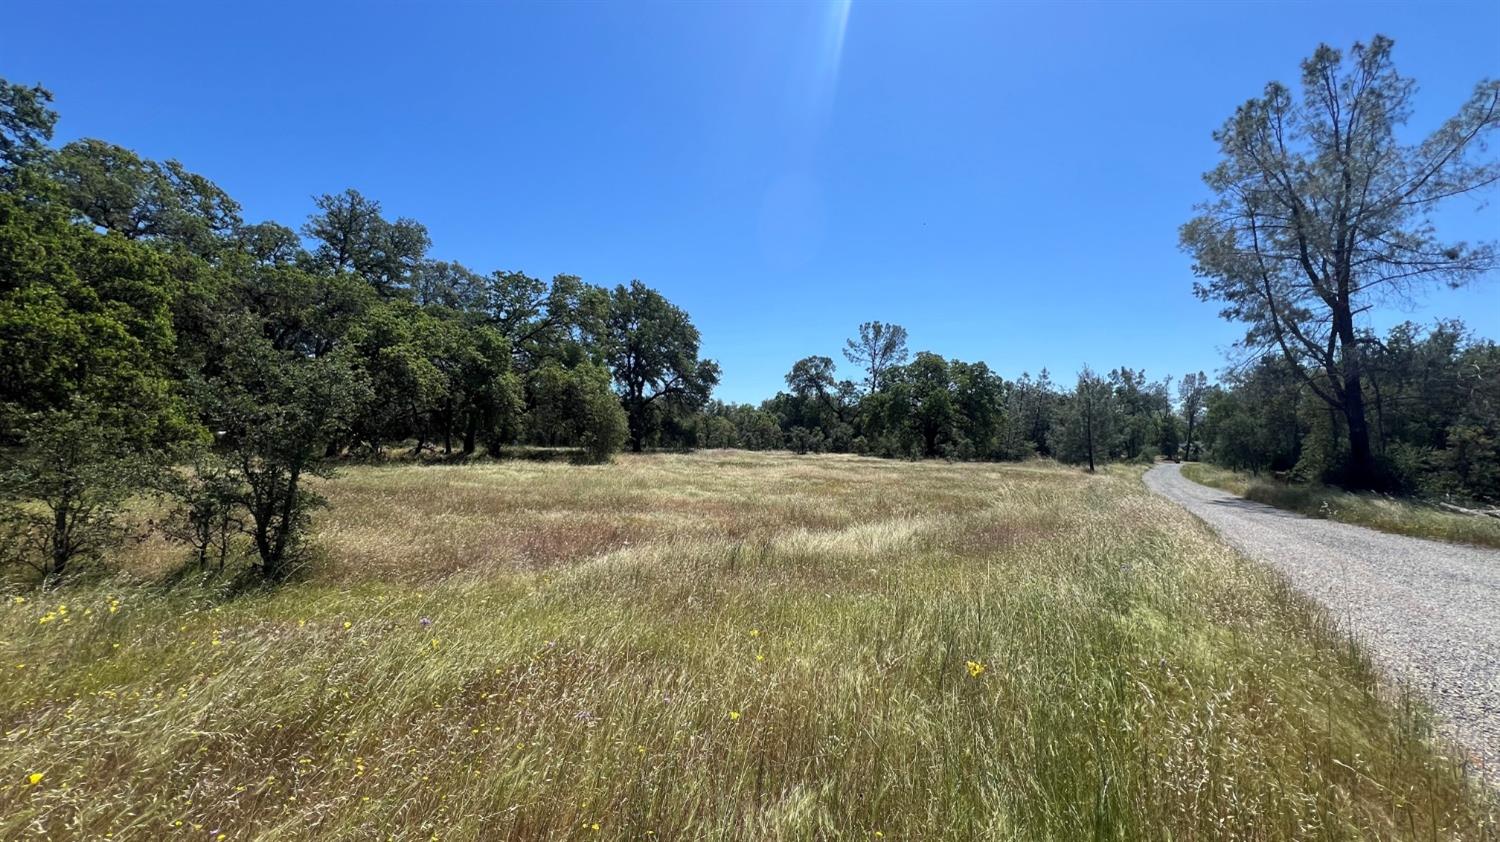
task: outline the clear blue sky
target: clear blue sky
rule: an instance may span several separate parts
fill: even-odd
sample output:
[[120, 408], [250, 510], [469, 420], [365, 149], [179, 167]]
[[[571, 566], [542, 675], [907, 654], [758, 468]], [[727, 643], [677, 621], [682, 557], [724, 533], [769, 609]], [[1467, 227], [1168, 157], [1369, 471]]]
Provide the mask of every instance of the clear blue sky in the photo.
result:
[[[641, 278], [689, 311], [725, 372], [719, 398], [758, 401], [777, 390], [792, 362], [811, 353], [834, 356], [860, 320], [879, 319], [908, 326], [914, 348], [988, 363], [1008, 377], [1047, 366], [1064, 380], [1081, 365], [1145, 367], [1152, 376], [1219, 367], [1238, 330], [1191, 296], [1189, 262], [1177, 249], [1177, 228], [1205, 194], [1198, 176], [1216, 161], [1210, 132], [1270, 79], [1296, 81], [1298, 64], [1322, 40], [1341, 47], [1381, 32], [1396, 38], [1397, 67], [1422, 85], [1413, 131], [1426, 130], [1453, 112], [1481, 77], [1500, 75], [1500, 4], [1139, 3], [1041, 4], [853, 3], [502, 4], [9, 3], [0, 37], [0, 76], [50, 86], [61, 114], [59, 140], [96, 135], [158, 158], [175, 157], [218, 182], [242, 203], [247, 217], [300, 225], [315, 194], [352, 186], [430, 227], [436, 257], [547, 276], [566, 271], [604, 285]], [[1461, 315], [1481, 334], [1500, 339], [1500, 278], [1459, 292], [1435, 290], [1413, 311], [1377, 313], [1377, 322]], [[1465, 200], [1443, 216], [1444, 228], [1468, 239], [1500, 235], [1500, 213]]]

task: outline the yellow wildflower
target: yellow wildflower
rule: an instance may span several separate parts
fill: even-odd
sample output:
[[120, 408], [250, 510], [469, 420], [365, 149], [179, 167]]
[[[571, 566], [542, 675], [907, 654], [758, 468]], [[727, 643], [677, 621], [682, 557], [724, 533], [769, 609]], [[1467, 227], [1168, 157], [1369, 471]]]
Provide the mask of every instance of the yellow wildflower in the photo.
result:
[[343, 624], [343, 628], [346, 630], [352, 628], [352, 622], [346, 620]]
[[982, 663], [971, 660], [966, 662], [966, 667], [968, 672], [972, 678], [977, 678], [986, 671], [986, 667]]
[[12, 604], [18, 605], [25, 604], [26, 598], [22, 596], [17, 595], [12, 598]]
[[33, 772], [28, 777], [29, 784], [34, 786], [40, 783], [46, 775], [40, 772]]
[[760, 636], [760, 630], [752, 628], [749, 633], [749, 636], [753, 638]]
[[732, 721], [738, 721], [741, 717], [741, 713], [738, 711], [729, 711], [728, 718]]

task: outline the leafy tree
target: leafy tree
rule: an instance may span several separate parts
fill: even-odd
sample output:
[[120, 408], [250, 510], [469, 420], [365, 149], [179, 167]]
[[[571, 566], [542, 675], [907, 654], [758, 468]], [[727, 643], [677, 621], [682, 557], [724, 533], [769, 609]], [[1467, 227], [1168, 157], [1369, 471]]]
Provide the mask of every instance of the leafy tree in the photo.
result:
[[967, 363], [955, 360], [950, 365], [956, 416], [957, 433], [962, 451], [958, 455], [964, 458], [1015, 458], [1016, 444], [1007, 441], [1006, 434], [1009, 427], [1005, 409], [1008, 385], [983, 362]]
[[1062, 460], [1086, 463], [1090, 472], [1095, 472], [1097, 463], [1107, 460], [1109, 455], [1106, 443], [1112, 438], [1117, 426], [1117, 410], [1114, 391], [1109, 381], [1095, 373], [1090, 367], [1086, 366], [1079, 373], [1076, 387], [1064, 404], [1058, 426], [1054, 431], [1054, 449]]
[[409, 218], [400, 218], [391, 223], [382, 216], [379, 202], [366, 198], [356, 190], [348, 189], [342, 193], [321, 195], [314, 200], [319, 212], [312, 215], [303, 227], [303, 234], [319, 243], [313, 256], [318, 265], [331, 272], [354, 272], [366, 280], [382, 298], [387, 299], [408, 293], [425, 268], [424, 257], [431, 243], [426, 227]]
[[900, 415], [909, 434], [915, 437], [921, 455], [930, 458], [943, 455], [943, 446], [952, 440], [955, 417], [954, 389], [947, 362], [939, 355], [924, 351], [918, 353], [910, 364], [884, 373], [892, 399], [888, 410]]
[[311, 263], [311, 256], [304, 250], [301, 239], [295, 231], [277, 223], [268, 221], [239, 227], [235, 234], [236, 245], [255, 262], [266, 267], [286, 267]]
[[419, 309], [403, 301], [372, 306], [351, 328], [345, 339], [352, 362], [359, 367], [369, 387], [368, 400], [354, 415], [351, 424], [354, 436], [368, 445], [371, 453], [380, 458], [385, 443], [403, 438], [418, 427], [426, 414], [439, 403], [450, 383], [429, 355], [429, 347], [421, 338], [437, 330], [432, 318]]
[[246, 524], [241, 516], [240, 503], [245, 497], [244, 484], [231, 465], [213, 451], [201, 451], [195, 458], [190, 472], [164, 471], [161, 489], [178, 502], [161, 525], [162, 532], [169, 540], [189, 546], [199, 571], [207, 571], [212, 560], [219, 571], [223, 571], [233, 538], [244, 531]]
[[570, 370], [554, 362], [548, 362], [534, 373], [531, 386], [533, 409], [530, 419], [536, 437], [551, 444], [566, 444], [580, 446], [591, 461], [602, 462], [623, 447], [628, 433], [628, 421], [617, 397], [612, 391], [608, 370], [586, 362]]
[[186, 248], [190, 253], [213, 256], [241, 225], [239, 205], [208, 179], [189, 171], [176, 161], [155, 162], [142, 158], [130, 150], [100, 140], [86, 139], [64, 145], [55, 158], [57, 177], [68, 205], [93, 225], [132, 240], [153, 240]]
[[462, 311], [482, 308], [484, 301], [486, 278], [456, 262], [429, 260], [424, 262], [414, 276], [413, 291], [414, 301], [422, 307], [440, 307]]
[[39, 85], [29, 86], [12, 83], [0, 77], [0, 186], [9, 186], [14, 171], [38, 160], [46, 151], [46, 144], [52, 137], [58, 115], [49, 106], [52, 100], [52, 93]]
[[[131, 430], [131, 437], [149, 439], [163, 446], [190, 433], [168, 372], [175, 347], [172, 306], [176, 284], [163, 260], [148, 248], [68, 223], [58, 208], [24, 205], [12, 194], [0, 192], [0, 404], [22, 412], [68, 409], [81, 399], [107, 415], [109, 423]], [[7, 436], [0, 425], [0, 441]]]
[[77, 400], [69, 407], [25, 414], [15, 425], [22, 431], [23, 445], [5, 454], [5, 468], [0, 473], [0, 562], [31, 567], [47, 585], [56, 584], [82, 560], [98, 560], [106, 551], [122, 543], [127, 533], [119, 518], [128, 497], [150, 483], [160, 464], [129, 432], [110, 423], [109, 416], [87, 401]]
[[686, 313], [637, 280], [628, 286], [620, 285], [611, 292], [607, 325], [607, 358], [629, 421], [629, 437], [632, 450], [639, 453], [660, 422], [661, 413], [670, 410], [695, 411], [704, 404], [719, 378], [719, 367], [714, 361], [699, 359], [699, 334]]
[[1223, 316], [1249, 324], [1244, 348], [1279, 350], [1316, 396], [1343, 416], [1349, 440], [1348, 484], [1364, 487], [1379, 483], [1367, 416], [1363, 345], [1356, 317], [1384, 299], [1406, 297], [1432, 282], [1461, 285], [1495, 265], [1494, 244], [1443, 243], [1435, 234], [1429, 215], [1441, 202], [1500, 180], [1500, 162], [1474, 160], [1500, 121], [1500, 81], [1482, 81], [1457, 114], [1417, 145], [1401, 144], [1396, 132], [1410, 116], [1415, 83], [1398, 75], [1391, 60], [1392, 40], [1378, 35], [1368, 46], [1356, 43], [1347, 56], [1324, 44], [1302, 66], [1302, 99], [1280, 83], [1269, 83], [1263, 96], [1244, 103], [1216, 134], [1224, 160], [1204, 177], [1214, 196], [1182, 230], [1182, 245], [1194, 257], [1198, 296], [1224, 302]]
[[206, 408], [214, 429], [222, 431], [221, 444], [243, 489], [239, 502], [249, 515], [251, 536], [258, 555], [261, 575], [269, 581], [278, 581], [290, 574], [299, 560], [311, 511], [326, 501], [303, 484], [307, 476], [331, 476], [332, 466], [321, 459], [328, 441], [346, 425], [366, 398], [368, 387], [355, 367], [339, 353], [315, 359], [279, 350], [250, 324], [243, 321], [228, 326], [223, 368], [209, 382], [213, 404]]
[[1180, 408], [1185, 426], [1186, 437], [1183, 449], [1184, 458], [1188, 460], [1194, 459], [1194, 434], [1203, 417], [1208, 389], [1208, 383], [1203, 371], [1186, 374], [1179, 383], [1178, 395]]
[[904, 365], [908, 358], [906, 329], [902, 326], [875, 321], [862, 323], [858, 329], [858, 337], [849, 339], [843, 352], [846, 359], [853, 364], [862, 367], [867, 373], [865, 385], [867, 391], [872, 392], [879, 390], [884, 384], [886, 373], [892, 369]]

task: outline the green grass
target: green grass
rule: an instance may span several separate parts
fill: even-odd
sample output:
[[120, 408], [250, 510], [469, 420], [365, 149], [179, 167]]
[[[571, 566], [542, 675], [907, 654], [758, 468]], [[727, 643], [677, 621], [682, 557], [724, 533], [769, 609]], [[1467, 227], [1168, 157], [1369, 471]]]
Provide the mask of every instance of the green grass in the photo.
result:
[[1490, 547], [1500, 547], [1500, 519], [1449, 512], [1420, 502], [1371, 493], [1354, 493], [1320, 485], [1290, 484], [1202, 463], [1183, 463], [1181, 471], [1189, 479], [1276, 507], [1298, 512], [1308, 516], [1358, 525], [1394, 534]]
[[137, 546], [123, 561], [139, 576], [5, 602], [0, 611], [0, 838], [231, 839], [1221, 839], [1494, 838], [1495, 813], [1456, 755], [1433, 743], [1425, 709], [1382, 686], [1363, 653], [1264, 568], [1245, 561], [1180, 509], [1145, 492], [1132, 471], [1090, 475], [1049, 465], [994, 466], [714, 452], [622, 458], [610, 467], [535, 462], [354, 468], [326, 487], [334, 506], [319, 517], [323, 562], [296, 584], [228, 599], [201, 589], [154, 585], [172, 553], [160, 545]]

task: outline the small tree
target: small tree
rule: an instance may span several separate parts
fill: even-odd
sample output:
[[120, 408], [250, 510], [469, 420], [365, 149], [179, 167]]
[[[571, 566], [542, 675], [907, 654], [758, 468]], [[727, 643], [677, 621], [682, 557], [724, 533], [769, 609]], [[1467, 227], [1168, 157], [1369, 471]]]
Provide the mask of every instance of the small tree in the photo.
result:
[[570, 370], [555, 363], [547, 363], [535, 374], [532, 385], [533, 409], [531, 416], [534, 437], [543, 441], [563, 442], [580, 446], [590, 461], [603, 462], [623, 447], [628, 434], [628, 424], [623, 408], [611, 389], [608, 371], [585, 362]]
[[211, 381], [209, 392], [215, 397], [211, 415], [222, 435], [234, 476], [242, 483], [238, 502], [246, 510], [262, 576], [271, 582], [286, 578], [298, 560], [311, 511], [326, 501], [302, 484], [306, 476], [332, 476], [332, 467], [321, 460], [326, 444], [367, 398], [367, 386], [356, 369], [338, 352], [316, 360], [275, 350], [267, 340], [242, 326], [231, 339], [223, 372]]
[[244, 498], [244, 483], [225, 460], [213, 453], [202, 453], [195, 459], [190, 473], [166, 472], [163, 490], [179, 502], [160, 527], [167, 539], [189, 546], [200, 571], [206, 571], [211, 561], [215, 562], [219, 573], [223, 571], [233, 537], [245, 531], [245, 524], [239, 504]]
[[26, 414], [15, 427], [23, 432], [24, 444], [0, 475], [0, 562], [33, 568], [47, 585], [56, 584], [81, 561], [99, 559], [105, 551], [122, 543], [128, 532], [119, 520], [126, 498], [145, 485], [156, 465], [91, 404], [79, 403], [68, 409]]

